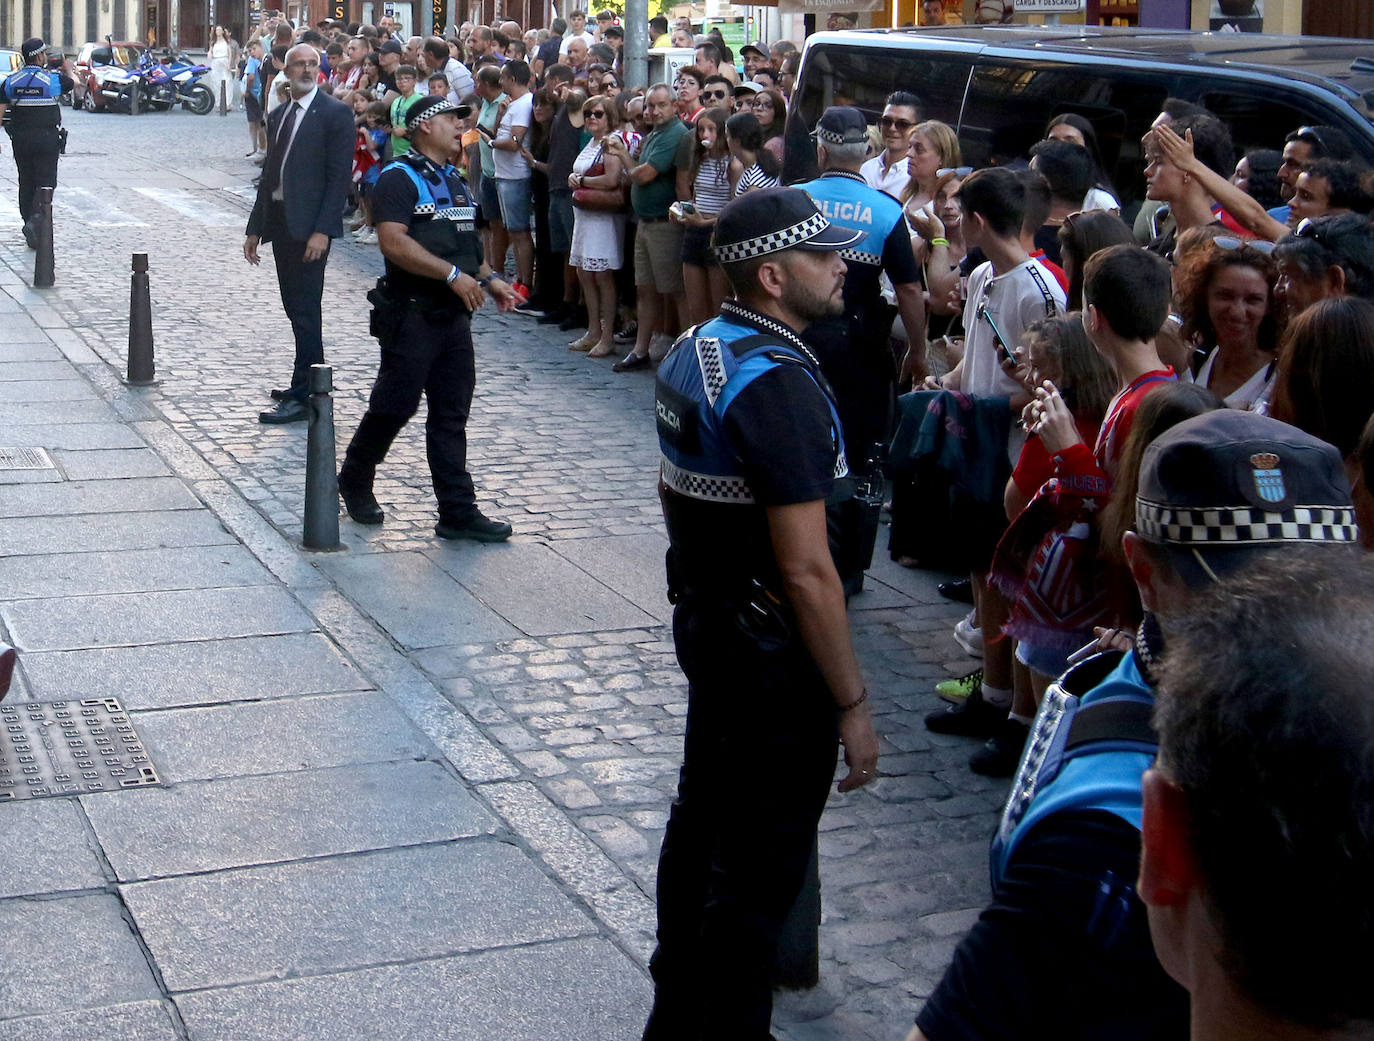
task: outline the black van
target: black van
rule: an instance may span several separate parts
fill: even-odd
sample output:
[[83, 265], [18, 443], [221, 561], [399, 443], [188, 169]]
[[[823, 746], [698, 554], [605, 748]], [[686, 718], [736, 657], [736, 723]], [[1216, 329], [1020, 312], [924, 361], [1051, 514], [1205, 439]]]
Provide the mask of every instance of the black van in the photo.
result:
[[814, 146], [807, 136], [827, 105], [853, 104], [875, 122], [889, 93], [902, 88], [924, 98], [927, 118], [940, 119], [958, 130], [965, 165], [986, 166], [992, 158], [1024, 156], [1053, 115], [1075, 111], [1093, 121], [1105, 162], [1125, 207], [1144, 192], [1140, 140], [1169, 95], [1200, 103], [1230, 126], [1239, 155], [1256, 147], [1281, 148], [1286, 133], [1305, 124], [1326, 124], [1344, 129], [1369, 164], [1374, 166], [1374, 41], [1319, 37], [1072, 26], [951, 26], [923, 29], [822, 32], [807, 38], [788, 120], [784, 180], [789, 183], [815, 175]]

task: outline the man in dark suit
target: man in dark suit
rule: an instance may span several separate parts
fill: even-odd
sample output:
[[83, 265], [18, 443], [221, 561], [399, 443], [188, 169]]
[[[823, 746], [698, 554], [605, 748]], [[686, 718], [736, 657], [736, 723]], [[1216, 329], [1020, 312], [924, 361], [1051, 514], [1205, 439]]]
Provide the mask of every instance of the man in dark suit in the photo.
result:
[[243, 252], [250, 265], [259, 264], [258, 244], [271, 241], [282, 301], [295, 338], [295, 361], [290, 388], [271, 392], [279, 404], [258, 416], [262, 423], [282, 424], [307, 420], [309, 413], [306, 403], [311, 365], [323, 362], [321, 299], [330, 240], [342, 235], [342, 214], [349, 185], [355, 135], [354, 116], [347, 105], [318, 90], [319, 52], [306, 43], [290, 49], [284, 66], [292, 99], [268, 115], [268, 149], [255, 203], [248, 222]]

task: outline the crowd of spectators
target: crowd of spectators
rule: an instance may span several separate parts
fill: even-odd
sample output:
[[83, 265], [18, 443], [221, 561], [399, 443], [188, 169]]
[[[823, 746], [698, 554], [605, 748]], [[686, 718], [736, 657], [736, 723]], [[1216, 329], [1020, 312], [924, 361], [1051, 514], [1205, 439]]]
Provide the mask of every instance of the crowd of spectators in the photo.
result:
[[[1209, 554], [1167, 558], [1181, 577], [1170, 587], [1159, 544], [1187, 547], [1174, 522], [1156, 520], [1146, 493], [1177, 494], [1158, 447], [1184, 429], [1203, 439], [1197, 452], [1216, 463], [1220, 411], [1247, 415], [1247, 436], [1288, 447], [1317, 445], [1338, 463], [1318, 502], [1293, 504], [1285, 485], [1302, 486], [1297, 462], [1265, 449], [1241, 460], [1248, 516], [1277, 516], [1272, 543], [1314, 541], [1316, 528], [1374, 549], [1374, 506], [1365, 479], [1374, 457], [1374, 182], [1348, 137], [1330, 126], [1300, 126], [1238, 157], [1226, 124], [1196, 104], [1169, 98], [1143, 139], [1145, 204], [1125, 213], [1104, 161], [1092, 122], [1072, 113], [1053, 114], [1030, 152], [982, 169], [966, 166], [956, 130], [930, 113], [917, 92], [895, 91], [872, 126], [856, 108], [829, 108], [812, 135], [822, 176], [803, 185], [829, 219], [841, 221], [836, 184], [861, 184], [893, 219], [852, 255], [836, 351], [816, 350], [842, 398], [846, 348], [860, 326], [885, 371], [838, 405], [880, 443], [929, 414], [961, 416], [962, 460], [983, 470], [935, 493], [950, 534], [938, 562], [969, 575], [941, 589], [971, 607], [952, 635], [980, 668], [935, 690], [947, 704], [925, 718], [930, 730], [978, 739], [969, 766], [994, 777], [1015, 773], [1046, 695], [1093, 641], [1149, 662], [1161, 652], [1158, 619], [1191, 604], [1197, 577], [1220, 584], [1225, 572]], [[597, 359], [620, 353], [615, 372], [652, 367], [689, 326], [714, 316], [729, 292], [710, 241], [718, 214], [741, 194], [779, 184], [798, 56], [792, 44], [748, 44], [736, 57], [719, 37], [653, 18], [649, 44], [694, 48], [672, 82], [625, 91], [624, 34], [610, 15], [574, 11], [545, 29], [464, 24], [451, 38], [399, 37], [390, 26], [321, 26], [298, 35], [321, 52], [321, 85], [348, 101], [357, 117], [355, 237], [372, 242], [366, 192], [381, 163], [405, 151], [404, 111], [429, 92], [465, 107], [463, 168], [478, 205], [488, 264], [504, 272], [512, 255], [519, 314], [578, 334], [569, 347]], [[995, 928], [962, 952], [920, 1022], [931, 1039], [986, 1036], [988, 1007], [1024, 1016], [1034, 995], [994, 993], [1012, 962], [978, 964], [999, 942]], [[267, 23], [247, 47], [242, 77], [257, 156], [262, 115], [278, 102], [284, 51], [298, 39], [290, 25]], [[1158, 997], [1153, 1020], [1176, 1032], [1179, 1005], [1142, 940], [1143, 906], [1127, 878], [1111, 897], [1123, 901], [1119, 926], [1136, 930], [1125, 964], [1150, 963], [1138, 993]], [[932, 493], [903, 494], [900, 477], [892, 506], [894, 556], [905, 524], [928, 525]], [[1265, 522], [1221, 522], [1216, 540], [1244, 541]], [[1103, 843], [1080, 833], [1064, 849], [1096, 856]], [[1119, 852], [1138, 857], [1139, 815], [1119, 814], [1136, 830]], [[1350, 509], [1360, 526], [1333, 524], [1327, 515]], [[1087, 1002], [1075, 1014], [1110, 1016], [1101, 1002]], [[1112, 1027], [1068, 1036], [1138, 1036]], [[1315, 506], [1328, 513], [1294, 520], [1287, 511]], [[932, 0], [921, 16], [931, 22], [949, 14]], [[1155, 676], [1130, 681], [1152, 699]]]

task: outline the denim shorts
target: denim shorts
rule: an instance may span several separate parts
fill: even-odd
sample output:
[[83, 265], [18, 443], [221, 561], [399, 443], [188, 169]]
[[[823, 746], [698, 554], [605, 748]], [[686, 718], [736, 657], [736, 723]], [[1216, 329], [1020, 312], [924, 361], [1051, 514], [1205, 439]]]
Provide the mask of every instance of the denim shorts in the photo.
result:
[[500, 222], [501, 215], [496, 178], [483, 175], [480, 179], [479, 190], [479, 205], [481, 216], [486, 222]]
[[570, 253], [574, 222], [574, 210], [572, 200], [572, 191], [568, 189], [551, 189], [549, 195], [549, 247], [552, 253], [561, 255]]
[[501, 221], [509, 232], [524, 232], [529, 230], [531, 223], [532, 200], [531, 195], [531, 178], [514, 179], [497, 178], [495, 183], [499, 200]]

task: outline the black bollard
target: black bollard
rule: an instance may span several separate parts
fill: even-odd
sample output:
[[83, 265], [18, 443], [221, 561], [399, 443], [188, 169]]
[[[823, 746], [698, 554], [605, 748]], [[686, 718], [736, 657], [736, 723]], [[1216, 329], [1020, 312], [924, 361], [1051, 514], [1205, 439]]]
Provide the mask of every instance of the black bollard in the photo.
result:
[[332, 367], [324, 364], [311, 365], [310, 398], [310, 416], [307, 435], [303, 546], [310, 550], [329, 551], [339, 549], [339, 515], [335, 436], [332, 395]]
[[140, 112], [139, 102], [140, 100], [140, 84], [136, 81], [130, 84], [130, 114], [136, 117]]
[[52, 202], [54, 189], [50, 187], [40, 187], [37, 191], [37, 210], [33, 218], [36, 252], [33, 279], [33, 287], [52, 287], [55, 283], [55, 262], [54, 258]]
[[806, 878], [779, 936], [773, 982], [774, 987], [797, 990], [813, 988], [819, 984], [819, 929], [821, 918], [821, 904], [817, 844], [813, 842]]
[[146, 253], [133, 253], [132, 263], [127, 366], [127, 384], [135, 386], [148, 386], [154, 383], [154, 349], [148, 268], [148, 257]]
[[227, 116], [229, 112], [229, 108], [227, 96], [227, 82], [222, 79], [219, 85], [220, 91], [219, 104], [220, 114], [222, 117]]

